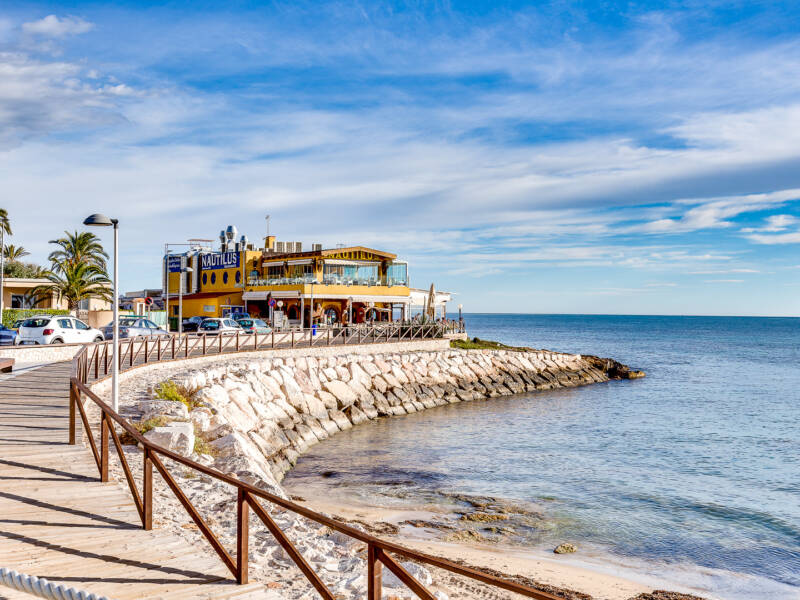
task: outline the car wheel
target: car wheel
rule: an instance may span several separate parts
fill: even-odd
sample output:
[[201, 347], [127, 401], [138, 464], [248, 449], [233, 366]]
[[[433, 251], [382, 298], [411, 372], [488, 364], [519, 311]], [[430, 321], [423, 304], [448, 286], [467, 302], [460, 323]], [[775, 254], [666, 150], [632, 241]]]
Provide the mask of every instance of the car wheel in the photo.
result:
[[102, 337], [98, 336], [94, 339], [95, 344], [96, 343], [100, 343], [104, 341]]
[[51, 340], [50, 344], [63, 344], [63, 340], [59, 339], [61, 338], [56, 338], [52, 340]]

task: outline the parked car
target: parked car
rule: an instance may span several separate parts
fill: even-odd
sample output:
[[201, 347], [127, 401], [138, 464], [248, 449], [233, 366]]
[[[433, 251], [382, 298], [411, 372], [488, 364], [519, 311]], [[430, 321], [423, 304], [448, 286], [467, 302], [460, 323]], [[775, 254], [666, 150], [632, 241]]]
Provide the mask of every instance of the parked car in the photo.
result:
[[241, 319], [247, 319], [251, 318], [248, 312], [233, 312], [226, 316], [238, 322]]
[[82, 321], [70, 316], [62, 315], [52, 316], [47, 314], [26, 319], [19, 328], [17, 342], [19, 344], [38, 344], [83, 343], [102, 342], [104, 338], [103, 333], [99, 330], [91, 327]]
[[243, 332], [242, 328], [235, 320], [228, 318], [206, 318], [200, 325], [198, 332], [200, 333], [212, 335], [233, 335], [238, 332]]
[[19, 319], [17, 320], [13, 323], [12, 328], [14, 331], [18, 331], [19, 328], [26, 319], [27, 318], [22, 318], [24, 319]]
[[[165, 336], [170, 335], [167, 331], [160, 327], [151, 320], [141, 317], [128, 317], [122, 316], [119, 321], [119, 331], [120, 339], [144, 337]], [[113, 321], [101, 329], [106, 340], [113, 339]]]
[[12, 328], [8, 328], [0, 324], [0, 345], [16, 345], [17, 343], [18, 332]]
[[254, 333], [267, 334], [272, 331], [268, 324], [264, 321], [260, 319], [250, 318], [241, 318], [236, 320], [246, 334], [250, 334]]
[[182, 324], [182, 328], [183, 332], [197, 332], [201, 323], [209, 317], [194, 316], [187, 319], [183, 320]]

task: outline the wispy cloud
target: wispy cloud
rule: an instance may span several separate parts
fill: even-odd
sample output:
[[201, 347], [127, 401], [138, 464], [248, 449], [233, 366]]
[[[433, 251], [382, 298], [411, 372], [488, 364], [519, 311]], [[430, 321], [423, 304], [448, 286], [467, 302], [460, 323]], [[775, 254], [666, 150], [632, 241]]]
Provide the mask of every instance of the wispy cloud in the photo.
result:
[[76, 35], [88, 32], [95, 26], [91, 23], [80, 18], [68, 17], [59, 18], [58, 16], [52, 14], [38, 20], [29, 22], [22, 23], [22, 30], [26, 33], [39, 36], [59, 38], [71, 35]]

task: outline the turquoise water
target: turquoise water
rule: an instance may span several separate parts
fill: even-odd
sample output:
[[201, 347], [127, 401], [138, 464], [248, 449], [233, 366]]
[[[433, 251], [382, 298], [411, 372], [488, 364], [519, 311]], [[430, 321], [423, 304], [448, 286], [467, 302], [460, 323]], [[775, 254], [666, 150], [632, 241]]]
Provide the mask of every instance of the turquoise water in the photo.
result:
[[369, 423], [340, 434], [316, 446], [287, 477], [287, 484], [329, 473], [332, 483], [365, 493], [405, 498], [410, 502], [444, 492], [494, 496], [535, 504], [557, 526], [531, 530], [521, 544], [533, 549], [551, 549], [556, 542], [567, 541], [620, 558], [649, 562], [721, 598], [799, 598], [800, 590], [800, 319], [466, 314], [469, 334], [511, 344], [612, 357], [648, 373], [644, 380], [619, 382], [443, 407], [411, 415]]

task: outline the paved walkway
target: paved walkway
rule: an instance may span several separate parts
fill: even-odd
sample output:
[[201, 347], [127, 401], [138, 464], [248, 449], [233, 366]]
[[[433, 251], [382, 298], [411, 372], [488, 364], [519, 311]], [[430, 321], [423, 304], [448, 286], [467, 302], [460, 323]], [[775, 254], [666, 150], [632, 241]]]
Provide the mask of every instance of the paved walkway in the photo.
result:
[[[68, 446], [68, 389], [70, 362], [45, 366], [0, 382], [0, 565], [113, 599], [276, 598], [275, 593], [256, 583], [238, 587], [217, 557], [165, 531], [145, 531], [128, 492], [113, 482], [101, 484], [90, 449], [80, 445]], [[18, 600], [33, 598], [0, 585], [0, 599]]]

